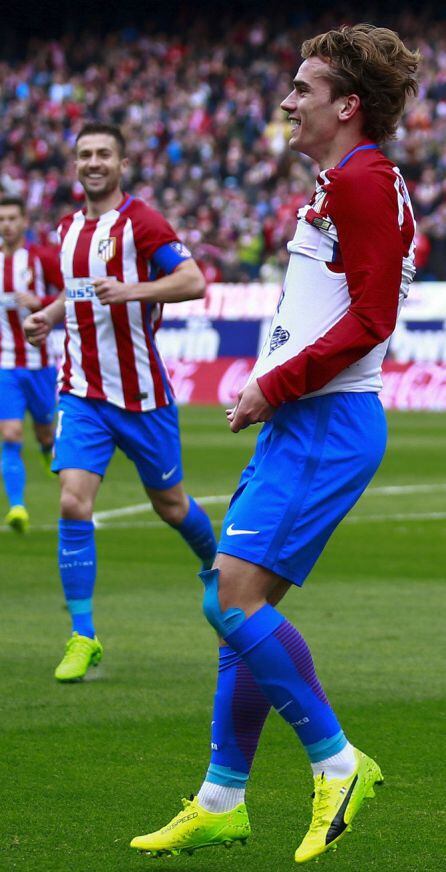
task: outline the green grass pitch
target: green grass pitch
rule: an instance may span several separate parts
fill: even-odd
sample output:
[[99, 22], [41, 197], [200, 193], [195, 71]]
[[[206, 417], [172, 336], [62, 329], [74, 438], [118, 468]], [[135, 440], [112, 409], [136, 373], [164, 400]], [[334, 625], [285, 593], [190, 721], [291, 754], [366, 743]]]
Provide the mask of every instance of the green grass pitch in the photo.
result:
[[[0, 536], [1, 615], [0, 870], [34, 872], [116, 872], [168, 869], [190, 872], [277, 872], [295, 868], [292, 855], [309, 822], [311, 779], [305, 757], [289, 728], [275, 713], [270, 716], [257, 754], [248, 795], [253, 831], [247, 847], [217, 848], [170, 860], [149, 860], [128, 849], [131, 837], [162, 825], [179, 810], [181, 797], [197, 790], [207, 766], [211, 701], [215, 680], [216, 651], [212, 632], [201, 614], [201, 587], [194, 558], [174, 532], [157, 522], [153, 513], [111, 516], [97, 531], [99, 572], [96, 595], [97, 630], [105, 648], [104, 662], [80, 685], [58, 686], [51, 676], [70, 631], [56, 571], [57, 482], [46, 477], [38, 462], [38, 451], [27, 431], [28, 504], [34, 528], [24, 539], [4, 531]], [[283, 609], [304, 633], [312, 649], [320, 677], [351, 741], [379, 760], [387, 779], [376, 800], [369, 803], [335, 853], [322, 856], [317, 868], [343, 872], [399, 872], [444, 870], [444, 724], [440, 716], [445, 687], [443, 610], [445, 597], [446, 423], [444, 414], [389, 414], [389, 453], [367, 494], [335, 534], [303, 590], [291, 590]], [[193, 495], [230, 495], [253, 446], [255, 428], [235, 436], [229, 433], [220, 409], [189, 408], [181, 410], [186, 484]], [[98, 499], [97, 512], [110, 511], [144, 501], [134, 470], [121, 454], [113, 462]], [[223, 503], [207, 506], [218, 528], [224, 513]], [[0, 510], [7, 511], [3, 495]]]

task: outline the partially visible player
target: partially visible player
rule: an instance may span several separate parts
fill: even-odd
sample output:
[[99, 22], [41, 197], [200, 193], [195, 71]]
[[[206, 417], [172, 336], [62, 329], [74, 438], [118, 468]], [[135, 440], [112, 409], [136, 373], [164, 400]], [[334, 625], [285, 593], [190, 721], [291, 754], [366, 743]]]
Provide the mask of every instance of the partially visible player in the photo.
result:
[[25, 532], [30, 521], [25, 504], [26, 473], [22, 455], [23, 433], [23, 421], [27, 410], [31, 414], [36, 437], [40, 445], [43, 464], [49, 471], [54, 437], [53, 422], [56, 403], [56, 374], [54, 350], [51, 337], [38, 348], [33, 348], [27, 343], [23, 328], [23, 321], [30, 312], [37, 312], [53, 301], [63, 286], [57, 253], [41, 246], [26, 243], [25, 236], [27, 217], [23, 201], [16, 197], [4, 197], [0, 202], [0, 235], [2, 242], [0, 253], [0, 433], [3, 440], [1, 470], [10, 508], [4, 522], [17, 532]]
[[61, 518], [59, 526], [59, 569], [74, 632], [54, 676], [60, 681], [81, 680], [90, 665], [96, 665], [102, 657], [102, 647], [95, 634], [92, 601], [96, 572], [93, 509], [98, 490], [116, 446], [132, 460], [156, 512], [181, 534], [204, 566], [211, 566], [217, 546], [209, 518], [183, 488], [178, 414], [168, 376], [156, 344], [155, 334], [161, 322], [163, 304], [202, 297], [205, 287], [204, 276], [163, 215], [122, 191], [121, 180], [127, 165], [124, 140], [119, 127], [91, 122], [79, 132], [76, 148], [77, 175], [85, 190], [86, 208], [64, 218], [60, 224], [61, 263], [65, 286], [63, 298], [27, 319], [26, 329], [29, 340], [38, 345], [64, 316], [66, 328], [65, 351], [59, 379], [60, 396], [53, 468], [59, 475], [61, 490]]
[[[350, 743], [319, 681], [308, 645], [297, 629], [275, 608], [289, 588], [302, 585], [337, 525], [357, 501], [380, 464], [386, 444], [386, 423], [379, 397], [382, 362], [404, 297], [414, 276], [414, 223], [408, 192], [399, 171], [378, 147], [394, 134], [408, 95], [416, 93], [417, 52], [410, 52], [393, 31], [364, 24], [330, 31], [302, 44], [303, 61], [282, 107], [291, 122], [290, 147], [311, 157], [320, 167], [311, 203], [299, 210], [296, 232], [288, 247], [290, 258], [282, 294], [269, 333], [250, 380], [227, 419], [234, 433], [258, 421], [267, 422], [260, 432], [254, 456], [243, 474], [225, 519], [214, 568], [200, 573], [205, 586], [204, 612], [223, 640], [214, 706], [210, 765], [198, 794], [164, 829], [133, 839], [132, 846], [155, 856], [246, 839], [250, 832], [244, 792], [263, 725], [272, 705], [301, 742], [314, 776], [313, 813], [310, 828], [294, 854], [297, 863], [305, 863], [336, 845], [382, 776], [378, 763]], [[294, 735], [290, 734], [290, 761], [295, 758]], [[314, 620], [324, 633], [322, 614]], [[276, 868], [272, 856], [264, 867]], [[354, 659], [344, 665], [351, 672]]]

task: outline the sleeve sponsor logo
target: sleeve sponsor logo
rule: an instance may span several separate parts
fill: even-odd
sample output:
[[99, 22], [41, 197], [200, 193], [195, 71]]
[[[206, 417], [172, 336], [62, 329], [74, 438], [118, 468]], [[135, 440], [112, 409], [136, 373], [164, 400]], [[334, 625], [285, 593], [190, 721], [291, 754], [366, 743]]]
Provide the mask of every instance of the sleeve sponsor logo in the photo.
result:
[[193, 256], [190, 251], [183, 243], [179, 242], [171, 242], [170, 246], [178, 255], [184, 258], [189, 258]]

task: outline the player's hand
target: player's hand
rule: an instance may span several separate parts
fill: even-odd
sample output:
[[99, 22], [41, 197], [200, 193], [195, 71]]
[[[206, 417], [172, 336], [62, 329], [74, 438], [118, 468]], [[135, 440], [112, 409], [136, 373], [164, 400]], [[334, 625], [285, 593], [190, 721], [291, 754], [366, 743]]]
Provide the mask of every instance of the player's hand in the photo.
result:
[[275, 407], [271, 406], [266, 399], [259, 386], [257, 381], [254, 381], [245, 387], [238, 395], [238, 402], [234, 408], [226, 410], [227, 419], [231, 430], [236, 433], [254, 423], [269, 421], [275, 412]]
[[129, 301], [129, 286], [119, 281], [114, 277], [103, 277], [105, 278], [94, 279], [92, 282], [95, 288], [96, 295], [102, 305], [121, 304]]
[[39, 299], [35, 294], [28, 292], [15, 292], [15, 298], [19, 306], [19, 307], [28, 309], [32, 312], [35, 312], [41, 309], [41, 303]]
[[41, 310], [26, 317], [23, 323], [23, 328], [27, 339], [30, 344], [37, 347], [43, 343], [51, 330], [52, 326], [45, 310]]

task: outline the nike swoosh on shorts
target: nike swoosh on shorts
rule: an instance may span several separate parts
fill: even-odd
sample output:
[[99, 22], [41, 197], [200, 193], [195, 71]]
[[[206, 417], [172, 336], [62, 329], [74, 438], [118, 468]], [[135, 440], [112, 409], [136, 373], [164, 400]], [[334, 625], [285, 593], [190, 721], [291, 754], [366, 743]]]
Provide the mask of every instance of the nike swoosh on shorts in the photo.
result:
[[233, 523], [227, 528], [226, 533], [228, 536], [243, 535], [256, 535], [261, 531], [256, 530], [235, 529]]

